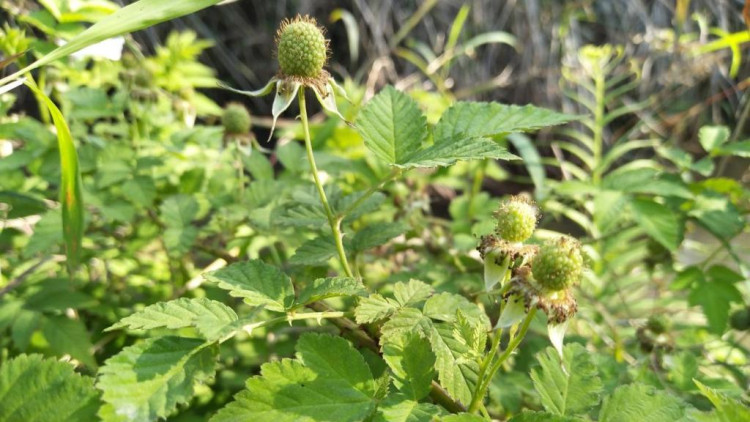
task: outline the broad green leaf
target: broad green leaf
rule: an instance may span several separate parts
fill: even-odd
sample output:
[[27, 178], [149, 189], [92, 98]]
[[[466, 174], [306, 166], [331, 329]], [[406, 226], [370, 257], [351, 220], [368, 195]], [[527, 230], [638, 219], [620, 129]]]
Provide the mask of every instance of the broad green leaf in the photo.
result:
[[382, 320], [393, 314], [400, 306], [394, 299], [386, 298], [379, 294], [373, 294], [366, 298], [361, 299], [355, 310], [355, 316], [357, 324], [366, 324]]
[[364, 106], [356, 119], [356, 123], [367, 147], [375, 156], [393, 166], [408, 163], [408, 158], [420, 149], [423, 141], [427, 136], [426, 120], [419, 109], [416, 102], [407, 95], [391, 86], [387, 86]]
[[196, 199], [191, 196], [182, 194], [169, 197], [160, 205], [160, 218], [166, 227], [163, 236], [165, 246], [171, 255], [179, 257], [189, 252], [198, 234], [198, 229], [191, 224], [193, 219], [197, 217], [199, 206]]
[[[58, 146], [60, 157], [61, 178], [60, 185], [60, 201], [62, 205], [63, 236], [65, 240], [68, 272], [72, 274], [77, 267], [81, 257], [81, 244], [84, 227], [84, 219], [83, 198], [81, 188], [81, 178], [79, 168], [78, 157], [70, 130], [62, 114], [55, 104], [40, 90], [33, 83], [26, 83], [43, 102], [52, 117], [57, 132]], [[0, 85], [4, 84], [0, 80]]]
[[718, 147], [725, 143], [729, 139], [730, 133], [729, 129], [725, 126], [703, 126], [699, 131], [699, 142], [705, 151], [711, 153]]
[[550, 126], [559, 125], [576, 119], [577, 117], [530, 105], [522, 106], [494, 103], [472, 102], [457, 102], [444, 113], [434, 130], [434, 137], [436, 145], [461, 137], [465, 139], [472, 138], [491, 137], [516, 132], [527, 132]]
[[306, 334], [301, 337], [296, 346], [297, 358], [307, 367], [323, 378], [338, 379], [345, 382], [355, 389], [371, 397], [375, 394], [375, 386], [371, 372], [362, 355], [354, 349], [348, 341], [341, 337], [317, 334]]
[[103, 392], [102, 399], [106, 403], [100, 414], [113, 415], [115, 420], [124, 421], [149, 421], [167, 417], [176, 409], [177, 405], [187, 403], [193, 395], [194, 383], [203, 381], [214, 375], [217, 347], [202, 340], [176, 337], [160, 337], [148, 339], [133, 346], [127, 347], [110, 359], [100, 368], [97, 388]]
[[425, 315], [433, 319], [449, 322], [455, 321], [458, 309], [468, 318], [472, 320], [479, 321], [487, 327], [491, 326], [487, 315], [476, 305], [461, 295], [444, 292], [430, 297], [425, 303], [423, 310]]
[[65, 354], [69, 354], [73, 358], [81, 362], [90, 368], [97, 368], [96, 362], [92, 355], [92, 351], [93, 347], [90, 336], [85, 326], [81, 320], [76, 320], [61, 316], [47, 316], [43, 318], [42, 332], [45, 338], [56, 355], [60, 356]]
[[42, 200], [23, 194], [16, 192], [4, 191], [0, 191], [0, 202], [9, 205], [9, 212], [1, 214], [3, 218], [12, 219], [26, 217], [30, 215], [43, 214], [47, 211], [48, 207]]
[[562, 363], [556, 350], [550, 347], [536, 356], [541, 367], [532, 369], [531, 376], [536, 390], [540, 395], [542, 404], [547, 412], [562, 416], [581, 415], [598, 404], [602, 388], [602, 384], [595, 366], [588, 351], [578, 343], [571, 343], [564, 348]]
[[722, 394], [713, 389], [708, 387], [697, 380], [693, 380], [705, 397], [709, 399], [716, 409], [717, 422], [731, 422], [746, 421], [750, 420], [750, 408], [749, 408], [738, 401]]
[[345, 296], [358, 296], [363, 295], [366, 291], [360, 279], [346, 277], [327, 278], [317, 279], [299, 292], [299, 297], [296, 306], [300, 306], [332, 297]]
[[663, 205], [651, 200], [643, 199], [633, 199], [630, 203], [634, 218], [644, 231], [670, 251], [676, 250], [682, 240], [682, 227], [674, 211]]
[[406, 307], [400, 309], [393, 314], [390, 318], [381, 328], [381, 333], [380, 344], [384, 346], [402, 334], [408, 332], [417, 333], [421, 335], [428, 336], [432, 327], [431, 320], [418, 309], [410, 307]]
[[363, 357], [344, 339], [327, 335], [305, 334], [298, 340], [297, 349], [299, 360], [285, 360], [263, 364], [260, 375], [247, 380], [247, 388], [235, 396], [235, 400], [217, 413], [210, 421], [216, 422], [250, 420], [282, 422], [291, 421], [309, 422], [318, 421], [352, 421], [365, 420], [375, 411], [375, 382]]
[[690, 199], [694, 196], [683, 181], [670, 175], [658, 171], [654, 169], [644, 168], [620, 168], [606, 175], [602, 181], [603, 188], [621, 192], [647, 194], [676, 197]]
[[368, 226], [358, 231], [352, 239], [351, 246], [352, 252], [357, 253], [380, 246], [386, 243], [390, 240], [404, 233], [407, 229], [407, 225], [400, 223], [376, 223]]
[[749, 158], [750, 156], [750, 141], [743, 141], [739, 142], [735, 142], [718, 148], [717, 153], [719, 155], [728, 155], [740, 157]]
[[337, 252], [335, 242], [331, 235], [324, 235], [307, 241], [299, 247], [289, 261], [293, 265], [304, 265], [308, 266], [325, 264], [329, 260], [337, 256]]
[[151, 305], [123, 319], [105, 330], [109, 331], [124, 328], [135, 330], [148, 330], [158, 328], [178, 329], [191, 326], [198, 328], [200, 332], [210, 340], [214, 340], [211, 334], [221, 330], [225, 326], [237, 320], [237, 315], [233, 310], [220, 302], [204, 298], [182, 298], [166, 302], [162, 302]]
[[406, 397], [400, 394], [393, 394], [378, 406], [378, 412], [373, 420], [376, 422], [432, 422], [436, 420], [435, 418], [446, 412], [440, 407], [430, 403], [420, 403], [416, 401], [407, 399]]
[[710, 281], [702, 281], [693, 285], [688, 298], [689, 303], [694, 306], [700, 305], [707, 319], [709, 330], [713, 333], [719, 335], [726, 330], [729, 317], [730, 303], [733, 302], [742, 303], [742, 296], [736, 286], [727, 280], [718, 279]]
[[412, 279], [407, 283], [399, 282], [394, 285], [394, 296], [396, 300], [401, 306], [414, 305], [425, 300], [433, 294], [433, 290], [432, 287], [421, 281]]
[[179, 1], [165, 0], [141, 0], [124, 7], [102, 19], [72, 39], [67, 43], [59, 47], [22, 69], [0, 80], [0, 86], [4, 85], [17, 78], [21, 75], [39, 67], [65, 57], [88, 46], [113, 37], [129, 33], [155, 25], [159, 23], [189, 14], [218, 3], [222, 0], [183, 0]]
[[93, 379], [75, 373], [71, 364], [51, 359], [45, 359], [40, 355], [27, 355], [23, 354], [3, 363], [0, 367], [0, 420], [5, 421], [41, 422], [56, 421], [74, 421], [95, 420], [99, 405], [98, 394], [93, 385]]
[[460, 413], [458, 414], [454, 414], [450, 415], [440, 418], [440, 422], [485, 422], [485, 419], [477, 415], [466, 413]]
[[473, 356], [479, 358], [483, 356], [486, 350], [487, 337], [488, 331], [487, 326], [478, 319], [468, 318], [463, 311], [459, 309], [456, 313], [456, 319], [454, 323], [453, 335], [455, 339], [467, 347]]
[[697, 220], [704, 227], [720, 239], [725, 240], [729, 240], [739, 233], [745, 226], [745, 221], [736, 206], [733, 204], [723, 195], [710, 192], [706, 192], [698, 196], [695, 201], [694, 207], [688, 214]]
[[477, 160], [489, 158], [503, 160], [514, 160], [519, 158], [512, 154], [492, 140], [479, 137], [464, 137], [459, 135], [455, 138], [451, 139], [430, 146], [409, 156], [405, 162], [396, 164], [400, 167], [406, 168], [425, 167], [447, 166], [459, 161], [464, 161]]
[[661, 391], [657, 391], [653, 387], [641, 384], [632, 384], [617, 388], [613, 394], [605, 399], [599, 415], [599, 422], [675, 422], [681, 420], [685, 414], [684, 406], [680, 399]]
[[416, 402], [428, 395], [434, 375], [435, 356], [431, 349], [429, 341], [419, 334], [412, 332], [406, 332], [383, 345], [383, 357], [392, 371], [394, 384], [403, 395]]
[[252, 306], [263, 306], [270, 311], [285, 312], [292, 307], [294, 300], [294, 292], [291, 279], [277, 268], [258, 260], [252, 260], [233, 264], [219, 270], [205, 274], [206, 279], [215, 283], [221, 288], [229, 291], [233, 297], [242, 297], [246, 303]]
[[433, 324], [429, 339], [436, 357], [436, 363], [435, 367], [438, 373], [440, 383], [452, 397], [465, 405], [469, 404], [474, 390], [478, 381], [479, 366], [475, 359], [467, 359], [469, 351], [467, 347], [453, 337], [453, 329], [452, 324], [444, 323]]

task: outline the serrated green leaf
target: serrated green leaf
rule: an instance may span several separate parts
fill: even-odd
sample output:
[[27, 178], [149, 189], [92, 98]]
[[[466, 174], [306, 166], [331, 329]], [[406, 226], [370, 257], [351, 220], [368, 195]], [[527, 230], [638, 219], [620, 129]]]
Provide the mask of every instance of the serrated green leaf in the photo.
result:
[[709, 330], [713, 333], [719, 335], [726, 330], [729, 317], [730, 303], [735, 302], [742, 303], [742, 296], [736, 286], [730, 282], [725, 280], [713, 280], [709, 282], [702, 281], [692, 286], [688, 299], [689, 303], [693, 306], [700, 305], [708, 321]]
[[178, 329], [191, 326], [198, 328], [199, 332], [211, 340], [214, 333], [218, 332], [225, 326], [237, 320], [237, 315], [232, 309], [219, 302], [205, 298], [181, 298], [173, 301], [156, 303], [147, 307], [142, 310], [122, 319], [117, 323], [106, 329], [105, 331], [126, 328], [133, 330], [148, 330], [158, 328]]
[[285, 360], [263, 364], [260, 376], [247, 380], [247, 388], [235, 396], [235, 400], [216, 414], [210, 421], [215, 422], [249, 420], [271, 420], [276, 422], [297, 421], [308, 422], [325, 420], [330, 421], [349, 421], [364, 420], [375, 411], [375, 382], [363, 357], [344, 339], [327, 335], [305, 334], [299, 340], [297, 346], [299, 360]]
[[405, 168], [448, 166], [453, 164], [458, 161], [466, 161], [486, 159], [513, 160], [520, 159], [516, 155], [512, 154], [492, 140], [478, 137], [468, 138], [459, 136], [455, 139], [452, 139], [439, 144], [437, 143], [415, 153], [408, 158], [406, 162], [397, 164], [397, 166]]
[[423, 310], [424, 314], [430, 318], [442, 321], [451, 322], [455, 321], [457, 311], [461, 310], [466, 317], [473, 320], [478, 321], [487, 327], [491, 326], [489, 320], [485, 313], [476, 305], [461, 295], [445, 292], [430, 297], [425, 303]]
[[397, 310], [381, 328], [381, 346], [387, 344], [397, 337], [406, 332], [413, 332], [424, 336], [428, 336], [432, 326], [431, 320], [427, 317], [418, 309], [410, 307], [406, 307]]
[[716, 415], [718, 418], [718, 422], [737, 422], [750, 420], [750, 409], [738, 401], [724, 395], [696, 380], [693, 380], [703, 395], [710, 400], [716, 409]]
[[523, 106], [476, 102], [457, 102], [445, 112], [436, 126], [434, 132], [435, 144], [439, 144], [451, 139], [455, 139], [460, 136], [465, 138], [488, 137], [516, 132], [527, 132], [550, 126], [559, 125], [576, 119], [577, 117], [530, 105]]
[[40, 355], [27, 355], [23, 354], [4, 363], [0, 368], [0, 420], [5, 421], [41, 422], [60, 421], [95, 420], [97, 409], [99, 405], [98, 394], [93, 385], [93, 379], [76, 374], [70, 364], [52, 359], [45, 359]]
[[426, 120], [419, 109], [416, 102], [407, 95], [391, 86], [387, 86], [368, 102], [361, 110], [356, 120], [356, 124], [364, 140], [366, 146], [375, 156], [391, 165], [407, 163], [409, 157], [419, 150], [423, 141], [427, 136]]
[[416, 402], [427, 396], [430, 392], [431, 382], [435, 375], [433, 367], [435, 362], [435, 356], [431, 349], [429, 341], [424, 337], [414, 332], [406, 332], [383, 345], [383, 357], [393, 373], [393, 383], [403, 395]]
[[532, 369], [531, 376], [536, 390], [540, 395], [542, 404], [547, 411], [556, 415], [569, 416], [585, 414], [587, 410], [597, 405], [602, 388], [602, 384], [595, 365], [592, 360], [588, 351], [578, 343], [571, 343], [564, 348], [562, 363], [557, 351], [550, 347], [536, 356], [541, 367]]
[[164, 224], [168, 227], [185, 227], [190, 225], [193, 219], [195, 219], [199, 210], [199, 205], [194, 197], [187, 195], [180, 194], [169, 197], [160, 205], [160, 216]]
[[338, 379], [347, 383], [353, 388], [373, 398], [376, 391], [372, 375], [362, 355], [357, 352], [348, 341], [340, 337], [317, 334], [306, 334], [300, 338], [296, 346], [297, 357], [305, 366], [324, 378]]
[[390, 240], [404, 233], [407, 229], [405, 224], [399, 222], [397, 223], [376, 223], [368, 226], [358, 231], [352, 239], [351, 246], [352, 252], [356, 253], [365, 251], [382, 245], [386, 243]]
[[151, 421], [160, 418], [165, 418], [175, 410], [178, 404], [186, 403], [193, 396], [193, 385], [214, 375], [217, 348], [201, 340], [176, 337], [160, 337], [148, 339], [133, 346], [127, 347], [113, 357], [107, 360], [99, 372], [97, 387], [103, 392], [102, 399], [107, 404], [102, 412], [113, 415], [120, 421]]
[[398, 309], [399, 305], [394, 299], [386, 298], [379, 294], [373, 294], [366, 298], [361, 299], [355, 310], [355, 316], [357, 324], [366, 324], [382, 320], [390, 316]]
[[258, 260], [252, 260], [233, 264], [219, 270], [205, 274], [206, 279], [215, 283], [221, 288], [229, 291], [233, 297], [242, 297], [246, 303], [252, 306], [265, 306], [268, 311], [285, 312], [292, 307], [294, 300], [294, 292], [291, 279], [277, 268]]
[[324, 264], [329, 260], [337, 255], [336, 245], [333, 238], [329, 235], [322, 236], [308, 240], [299, 247], [289, 261], [293, 265], [320, 265]]
[[317, 279], [299, 292], [299, 297], [297, 303], [297, 307], [328, 298], [340, 296], [359, 296], [366, 292], [361, 280], [348, 277], [335, 277], [327, 278]]
[[485, 422], [485, 419], [477, 415], [466, 413], [460, 413], [458, 414], [454, 414], [442, 417], [438, 420], [441, 422]]
[[453, 329], [452, 324], [444, 323], [433, 324], [429, 339], [436, 357], [436, 363], [435, 367], [438, 373], [440, 383], [452, 397], [465, 405], [469, 404], [474, 390], [478, 381], [479, 365], [476, 360], [468, 358], [469, 354], [468, 348], [453, 337]]
[[634, 199], [630, 202], [633, 212], [634, 218], [644, 231], [670, 251], [676, 250], [682, 240], [682, 228], [676, 214], [672, 210], [665, 206], [651, 200], [643, 199]]
[[68, 354], [73, 358], [81, 362], [90, 368], [97, 368], [96, 362], [92, 355], [92, 345], [90, 336], [85, 326], [81, 320], [75, 320], [62, 316], [48, 316], [43, 318], [42, 331], [52, 350], [59, 356]]
[[473, 356], [479, 358], [483, 356], [486, 350], [487, 334], [488, 328], [478, 320], [467, 317], [464, 312], [459, 309], [456, 313], [456, 319], [454, 323], [453, 334], [455, 339], [465, 345]]
[[440, 407], [430, 403], [421, 403], [411, 400], [400, 394], [393, 394], [378, 406], [378, 412], [375, 417], [374, 422], [433, 422], [436, 418], [446, 412]]
[[413, 305], [425, 300], [433, 294], [433, 290], [432, 287], [421, 281], [412, 279], [407, 283], [399, 282], [394, 285], [394, 296], [396, 300], [401, 306]]
[[645, 422], [675, 422], [681, 420], [685, 414], [685, 410], [680, 399], [661, 391], [657, 391], [652, 387], [640, 384], [632, 384], [617, 388], [613, 394], [605, 399], [599, 415], [599, 422], [630, 422], [634, 421]]

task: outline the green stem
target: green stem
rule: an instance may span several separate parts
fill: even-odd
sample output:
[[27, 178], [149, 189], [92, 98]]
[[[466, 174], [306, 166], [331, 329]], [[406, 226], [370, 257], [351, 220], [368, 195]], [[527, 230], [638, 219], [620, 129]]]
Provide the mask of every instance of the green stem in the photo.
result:
[[335, 217], [331, 208], [319, 177], [317, 168], [314, 157], [309, 129], [308, 117], [306, 109], [305, 92], [304, 87], [300, 87], [298, 94], [298, 98], [301, 118], [303, 126], [307, 156], [309, 162], [316, 187], [318, 192], [331, 229], [333, 233], [334, 239], [340, 262], [347, 276], [354, 277], [349, 264], [343, 244], [343, 238], [340, 228], [342, 217]]
[[506, 361], [519, 345], [525, 336], [532, 321], [536, 313], [536, 308], [532, 308], [522, 323], [520, 330], [516, 336], [512, 337], [506, 349], [492, 365], [484, 378], [479, 379], [479, 385], [467, 412], [471, 413], [476, 412], [479, 408], [490, 384], [496, 373], [500, 368], [502, 364]]

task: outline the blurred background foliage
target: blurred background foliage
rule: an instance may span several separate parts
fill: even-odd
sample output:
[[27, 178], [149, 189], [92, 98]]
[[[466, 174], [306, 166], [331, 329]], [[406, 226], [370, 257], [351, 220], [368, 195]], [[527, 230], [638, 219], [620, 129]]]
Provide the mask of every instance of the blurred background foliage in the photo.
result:
[[[691, 379], [747, 401], [750, 347], [748, 306], [750, 178], [748, 33], [741, 0], [503, 1], [233, 1], [134, 34], [103, 48], [53, 63], [35, 75], [38, 83], [60, 106], [78, 146], [86, 212], [82, 267], [69, 278], [64, 270], [60, 214], [56, 196], [61, 170], [50, 117], [32, 92], [25, 89], [0, 95], [0, 203], [3, 222], [0, 238], [0, 348], [2, 361], [23, 351], [70, 356], [89, 372], [143, 333], [102, 333], [104, 328], [145, 305], [186, 295], [232, 301], [216, 289], [202, 285], [200, 273], [247, 257], [261, 258], [283, 267], [301, 282], [326, 274], [332, 251], [321, 240], [315, 193], [302, 176], [307, 171], [299, 126], [290, 112], [281, 120], [278, 135], [268, 144], [270, 98], [249, 99], [216, 88], [220, 80], [238, 89], [258, 89], [277, 72], [272, 41], [279, 20], [299, 13], [312, 15], [327, 28], [332, 45], [330, 70], [352, 99], [339, 107], [351, 121], [362, 103], [388, 83], [416, 98], [432, 124], [456, 100], [479, 100], [543, 106], [582, 116], [579, 122], [532, 136], [497, 137], [525, 160], [514, 163], [463, 163], [433, 172], [417, 172], [382, 187], [387, 195], [373, 195], [346, 224], [353, 232], [375, 221], [399, 221], [383, 239], [355, 254], [356, 269], [373, 289], [413, 277], [428, 281], [442, 291], [462, 292], [492, 313], [496, 306], [481, 295], [481, 264], [475, 250], [478, 236], [492, 231], [491, 215], [503, 195], [523, 193], [534, 197], [542, 211], [540, 238], [560, 231], [582, 238], [592, 270], [580, 290], [580, 317], [572, 324], [573, 340], [590, 346], [607, 391], [630, 379], [672, 392], [702, 410], [710, 407]], [[48, 51], [122, 5], [118, 1], [0, 0], [0, 49], [3, 59], [21, 53], [18, 65]], [[367, 155], [355, 130], [318, 112], [312, 119], [319, 166], [325, 170], [332, 201], [343, 208], [355, 202], [356, 194], [385, 180], [389, 171]], [[333, 329], [302, 324], [256, 333], [222, 348], [222, 368], [212, 386], [202, 386], [194, 405], [179, 417], [199, 419], [227, 402], [262, 361], [290, 354], [300, 331]], [[527, 372], [545, 343], [543, 321], [538, 321], [526, 345], [491, 390], [491, 413], [505, 417], [540, 405]], [[253, 132], [240, 137], [227, 136], [220, 124], [223, 106], [232, 100], [244, 103], [252, 114]], [[123, 57], [112, 60], [96, 56], [123, 48]]]

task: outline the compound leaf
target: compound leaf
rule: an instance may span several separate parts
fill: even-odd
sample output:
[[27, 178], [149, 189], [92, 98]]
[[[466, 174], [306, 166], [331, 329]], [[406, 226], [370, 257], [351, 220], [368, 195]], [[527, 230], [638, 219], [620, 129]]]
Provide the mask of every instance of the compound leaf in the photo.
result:
[[359, 279], [347, 277], [334, 277], [332, 278], [325, 278], [317, 279], [313, 282], [300, 291], [297, 307], [328, 298], [340, 296], [358, 296], [365, 293], [364, 287]]
[[429, 341], [420, 335], [413, 332], [407, 332], [383, 345], [383, 357], [393, 373], [395, 386], [407, 397], [412, 400], [418, 401], [429, 394], [431, 382], [434, 377], [434, 370], [435, 356], [431, 349]]

